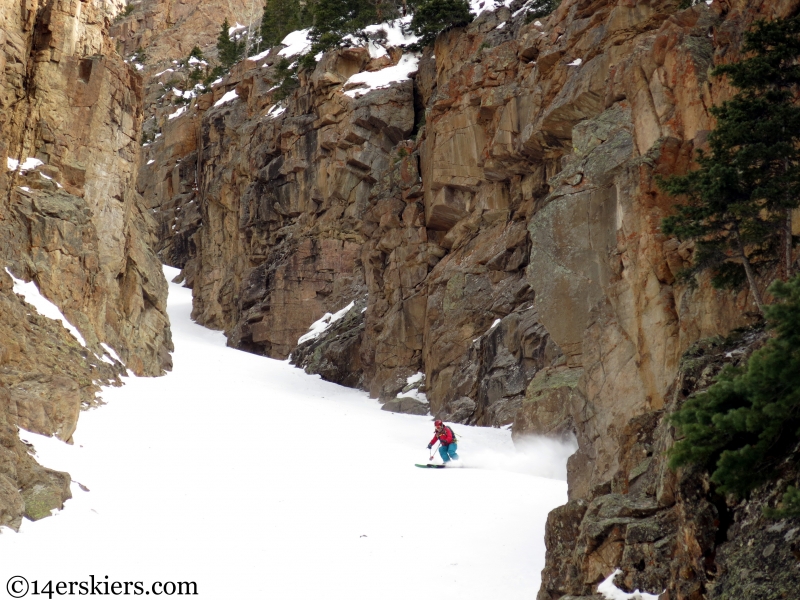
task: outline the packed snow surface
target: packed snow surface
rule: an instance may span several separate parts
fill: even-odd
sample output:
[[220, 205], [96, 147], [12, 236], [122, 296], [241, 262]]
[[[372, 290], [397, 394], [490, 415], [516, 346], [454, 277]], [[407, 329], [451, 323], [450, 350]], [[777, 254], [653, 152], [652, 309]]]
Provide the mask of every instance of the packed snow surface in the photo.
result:
[[60, 321], [64, 326], [82, 346], [86, 347], [85, 341], [78, 329], [69, 322], [58, 307], [53, 303], [42, 295], [34, 281], [28, 282], [16, 278], [6, 266], [5, 271], [13, 280], [13, 291], [17, 294], [21, 295], [27, 303], [33, 306], [39, 314], [53, 320]]
[[[372, 58], [388, 55], [385, 46], [399, 46], [414, 43], [418, 38], [412, 33], [406, 30], [412, 18], [410, 15], [399, 19], [365, 27], [362, 31], [370, 40], [366, 44]], [[281, 45], [287, 46], [279, 51], [279, 56], [291, 57], [306, 53], [310, 50], [312, 43], [309, 37], [311, 29], [296, 30], [289, 34], [282, 40]], [[349, 34], [344, 40], [354, 46], [362, 45], [363, 41]], [[251, 57], [251, 60], [259, 60], [267, 55], [269, 50]], [[321, 59], [321, 54], [317, 54], [316, 60]]]
[[[223, 334], [191, 323], [191, 291], [170, 283], [169, 313], [175, 347], [173, 372], [161, 378], [128, 378], [124, 387], [104, 389], [105, 406], [82, 414], [72, 445], [22, 431], [20, 437], [34, 444], [41, 464], [68, 472], [91, 492], [74, 483], [64, 510], [36, 523], [24, 521], [19, 534], [4, 528], [0, 540], [0, 561], [7, 576], [20, 575], [32, 582], [89, 580], [143, 582], [146, 590], [155, 582], [197, 582], [198, 597], [216, 600], [259, 598], [307, 599], [395, 600], [446, 595], [464, 600], [527, 599], [535, 597], [544, 561], [544, 529], [547, 512], [566, 501], [565, 462], [573, 448], [537, 438], [526, 451], [516, 450], [506, 430], [456, 426], [464, 469], [415, 469], [414, 462], [428, 462], [427, 444], [433, 434], [432, 418], [388, 413], [364, 393], [325, 382], [282, 362], [227, 348]], [[168, 280], [178, 271], [165, 267]]]

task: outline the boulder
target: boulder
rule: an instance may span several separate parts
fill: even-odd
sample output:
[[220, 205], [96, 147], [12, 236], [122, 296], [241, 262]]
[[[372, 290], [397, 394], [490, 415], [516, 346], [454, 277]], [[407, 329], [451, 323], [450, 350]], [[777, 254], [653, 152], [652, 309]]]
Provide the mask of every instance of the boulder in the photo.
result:
[[391, 412], [419, 415], [425, 415], [429, 414], [429, 404], [420, 401], [414, 398], [408, 397], [398, 397], [384, 403], [380, 409]]

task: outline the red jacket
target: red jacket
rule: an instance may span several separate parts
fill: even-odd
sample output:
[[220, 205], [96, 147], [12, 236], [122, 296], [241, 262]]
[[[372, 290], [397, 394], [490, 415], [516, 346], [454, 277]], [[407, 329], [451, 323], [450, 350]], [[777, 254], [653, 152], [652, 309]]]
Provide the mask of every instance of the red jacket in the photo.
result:
[[455, 437], [453, 432], [449, 426], [444, 426], [442, 432], [436, 432], [433, 438], [430, 443], [432, 446], [438, 439], [443, 446], [446, 446], [455, 443]]

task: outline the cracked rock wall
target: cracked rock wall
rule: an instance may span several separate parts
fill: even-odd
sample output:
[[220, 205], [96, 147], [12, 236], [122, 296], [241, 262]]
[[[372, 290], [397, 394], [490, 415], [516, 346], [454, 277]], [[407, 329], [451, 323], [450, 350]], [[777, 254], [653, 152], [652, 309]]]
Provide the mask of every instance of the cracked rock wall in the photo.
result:
[[[141, 123], [141, 80], [118, 56], [108, 35], [109, 24], [124, 3], [93, 0], [51, 0], [47, 2], [2, 0], [0, 8], [0, 260], [18, 278], [35, 281], [42, 294], [58, 306], [69, 321], [79, 329], [88, 344], [84, 349], [61, 325], [35, 315], [12, 290], [11, 279], [1, 270], [3, 309], [0, 313], [0, 376], [3, 405], [4, 455], [0, 479], [8, 493], [0, 496], [2, 523], [16, 528], [22, 515], [35, 518], [47, 515], [69, 495], [69, 477], [36, 466], [16, 434], [16, 426], [69, 441], [81, 409], [95, 404], [99, 383], [115, 382], [126, 367], [138, 375], [158, 376], [171, 367], [171, 343], [166, 308], [166, 286], [159, 262], [150, 246], [152, 225], [133, 186], [138, 163], [138, 134]], [[8, 159], [24, 163], [28, 158], [39, 161], [35, 168], [16, 167]], [[113, 360], [101, 344], [112, 347], [125, 364]], [[45, 496], [32, 498], [33, 489]]]

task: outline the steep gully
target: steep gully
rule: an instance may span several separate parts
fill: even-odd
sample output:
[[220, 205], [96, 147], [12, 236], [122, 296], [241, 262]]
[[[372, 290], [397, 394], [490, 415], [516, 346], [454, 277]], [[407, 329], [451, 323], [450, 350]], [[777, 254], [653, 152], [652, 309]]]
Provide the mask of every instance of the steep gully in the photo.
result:
[[[173, 106], [152, 104], [153, 124], [163, 135], [145, 149], [138, 187], [159, 221], [159, 254], [181, 269], [194, 294], [194, 319], [225, 332], [232, 346], [293, 361], [332, 380], [366, 389], [394, 410], [420, 410], [406, 383], [421, 371], [431, 414], [460, 422], [495, 426], [513, 423], [514, 434], [576, 435], [580, 449], [569, 461], [570, 504], [553, 512], [548, 523], [548, 558], [539, 599], [592, 597], [598, 582], [620, 566], [619, 585], [666, 593], [669, 598], [732, 598], [746, 588], [753, 597], [777, 597], [797, 584], [798, 572], [787, 541], [778, 554], [757, 553], [790, 526], [765, 534], [757, 502], [728, 508], [700, 474], [669, 472], [662, 457], [675, 435], [664, 419], [682, 398], [705, 385], [728, 352], [700, 350], [695, 362], [680, 359], [693, 343], [750, 324], [751, 298], [713, 291], [706, 281], [694, 290], [676, 283], [676, 274], [691, 258], [692, 247], [661, 235], [658, 225], [674, 203], [657, 190], [655, 176], [684, 171], [712, 125], [707, 109], [731, 93], [722, 81], [708, 80], [713, 63], [735, 59], [742, 33], [754, 19], [791, 14], [796, 2], [716, 2], [683, 8], [673, 1], [564, 1], [552, 16], [526, 25], [520, 2], [482, 15], [468, 27], [443, 34], [423, 55], [414, 78], [360, 96], [346, 84], [353, 74], [400, 62], [401, 49], [375, 59], [362, 47], [327, 54], [279, 112], [270, 97], [278, 51], [238, 65], [225, 81], [176, 119]], [[354, 307], [323, 336], [294, 348], [310, 323], [351, 303]], [[760, 576], [748, 578], [736, 567], [745, 561]], [[758, 342], [754, 337], [735, 356], [745, 356]], [[232, 89], [238, 99], [217, 104]]]
[[[751, 299], [713, 290], [705, 280], [695, 290], [676, 283], [676, 273], [691, 259], [692, 247], [661, 235], [658, 224], [675, 202], [657, 189], [655, 177], [685, 170], [713, 124], [707, 109], [731, 93], [724, 82], [708, 79], [712, 64], [735, 59], [743, 31], [757, 18], [785, 16], [797, 9], [797, 2], [714, 2], [681, 9], [678, 1], [564, 1], [550, 17], [526, 25], [521, 1], [479, 16], [470, 26], [443, 34], [421, 57], [414, 78], [361, 95], [347, 83], [352, 74], [400, 62], [402, 49], [374, 58], [362, 47], [327, 54], [279, 111], [271, 98], [277, 51], [240, 63], [213, 93], [199, 97], [185, 115], [170, 119], [176, 108], [153, 104], [154, 124], [163, 135], [145, 148], [139, 188], [159, 220], [159, 254], [179, 268], [194, 294], [194, 319], [226, 332], [229, 345], [279, 358], [287, 357], [330, 380], [364, 388], [393, 410], [426, 411], [452, 421], [497, 426], [512, 423], [514, 434], [576, 435], [580, 449], [569, 461], [570, 503], [552, 513], [548, 525], [548, 558], [539, 599], [591, 597], [598, 582], [620, 566], [620, 586], [667, 592], [670, 598], [725, 598], [749, 585], [764, 597], [779, 597], [798, 577], [787, 541], [778, 555], [745, 550], [760, 578], [750, 581], [735, 568], [743, 559], [743, 539], [763, 529], [756, 503], [727, 508], [700, 474], [669, 472], [663, 458], [675, 435], [664, 418], [687, 395], [709, 383], [680, 360], [693, 343], [750, 324]], [[352, 309], [322, 336], [295, 347], [312, 322], [353, 303]], [[422, 372], [429, 407], [412, 399], [407, 383]], [[716, 350], [703, 359], [718, 367], [727, 354]], [[237, 99], [219, 102], [232, 89]], [[755, 548], [772, 544], [766, 535]]]
[[[712, 125], [707, 108], [730, 94], [724, 82], [708, 80], [710, 65], [735, 58], [742, 33], [754, 19], [789, 15], [798, 8], [793, 1], [717, 1], [682, 9], [677, 1], [565, 0], [552, 16], [526, 25], [520, 2], [482, 15], [468, 27], [443, 34], [422, 56], [413, 79], [351, 99], [342, 88], [352, 74], [399, 62], [402, 51], [395, 48], [379, 59], [356, 47], [327, 55], [277, 114], [270, 94], [277, 49], [258, 61], [242, 61], [212, 93], [200, 97], [178, 118], [160, 90], [181, 72], [164, 70], [189, 52], [197, 33], [181, 38], [201, 21], [190, 2], [176, 18], [173, 2], [145, 0], [140, 9], [110, 29], [126, 55], [141, 46], [152, 53], [143, 90], [147, 128], [162, 134], [121, 168], [131, 175], [139, 162], [135, 222], [156, 218], [160, 258], [180, 268], [194, 295], [194, 319], [226, 332], [230, 345], [283, 359], [290, 354], [309, 371], [364, 389], [387, 403], [402, 397], [410, 376], [422, 371], [431, 413], [455, 421], [494, 426], [513, 423], [514, 434], [576, 435], [580, 447], [569, 463], [570, 503], [552, 513], [548, 523], [548, 558], [539, 599], [592, 597], [598, 581], [620, 566], [620, 586], [667, 592], [670, 598], [706, 598], [775, 597], [798, 586], [790, 523], [767, 528], [758, 507], [774, 500], [771, 489], [759, 492], [753, 502], [729, 507], [714, 496], [701, 474], [669, 472], [662, 459], [674, 436], [664, 417], [687, 395], [702, 387], [730, 350], [724, 345], [693, 347], [697, 360], [680, 362], [693, 343], [748, 324], [749, 298], [713, 291], [705, 281], [695, 290], [676, 284], [675, 274], [691, 257], [692, 247], [661, 235], [658, 224], [675, 202], [658, 191], [654, 176], [684, 171]], [[354, 308], [327, 334], [296, 350], [296, 342], [311, 322], [354, 301]], [[70, 192], [69, 164], [48, 157]], [[43, 127], [29, 154], [46, 151], [48, 130]], [[138, 342], [125, 339], [118, 348], [126, 363]], [[162, 315], [163, 289], [147, 296]], [[137, 90], [139, 78], [127, 70], [127, 90]], [[223, 94], [233, 89], [238, 99], [216, 106]], [[744, 357], [759, 340], [746, 339], [740, 353]], [[138, 117], [131, 119], [131, 140], [137, 140]], [[169, 347], [163, 336], [152, 349]]]

